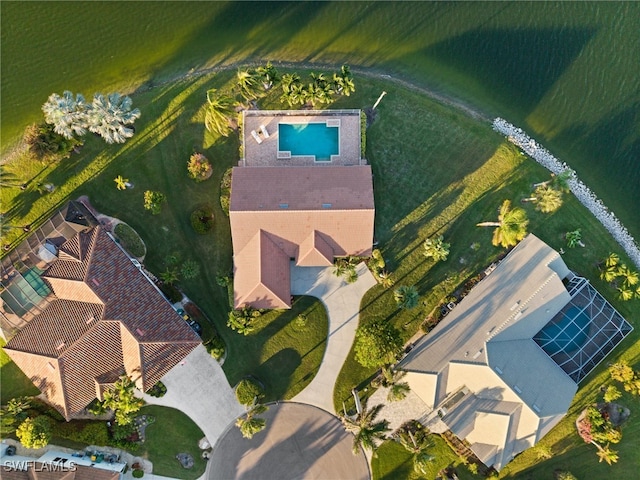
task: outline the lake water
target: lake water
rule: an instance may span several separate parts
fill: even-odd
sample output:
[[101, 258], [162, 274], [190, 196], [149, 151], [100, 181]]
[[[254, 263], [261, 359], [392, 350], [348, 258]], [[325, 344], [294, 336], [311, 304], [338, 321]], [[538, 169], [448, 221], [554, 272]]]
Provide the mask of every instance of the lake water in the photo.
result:
[[640, 2], [397, 2], [294, 2], [231, 3], [185, 2], [1, 2], [1, 144], [4, 149], [28, 123], [40, 119], [40, 107], [50, 93], [68, 89], [90, 95], [96, 91], [114, 89], [133, 90], [144, 82], [151, 84], [194, 69], [249, 59], [337, 64], [345, 63], [400, 77], [450, 93], [517, 124], [578, 171], [579, 176], [611, 207], [638, 240], [640, 231], [640, 84]]

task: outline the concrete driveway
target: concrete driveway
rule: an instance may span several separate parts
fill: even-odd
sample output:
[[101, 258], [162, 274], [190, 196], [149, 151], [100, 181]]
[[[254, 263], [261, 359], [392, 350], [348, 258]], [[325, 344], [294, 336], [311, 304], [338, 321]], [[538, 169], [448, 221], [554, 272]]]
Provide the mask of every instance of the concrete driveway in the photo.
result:
[[145, 394], [144, 398], [147, 403], [175, 408], [180, 410], [186, 414], [200, 427], [211, 444], [213, 446], [223, 433], [228, 425], [246, 411], [237, 401], [233, 390], [227, 380], [222, 368], [216, 360], [212, 358], [203, 345], [200, 345], [163, 377], [162, 382], [167, 386], [167, 393], [162, 398], [156, 398]]
[[305, 403], [319, 407], [334, 414], [333, 394], [335, 382], [353, 343], [358, 322], [361, 299], [368, 290], [376, 284], [376, 280], [363, 262], [357, 268], [359, 278], [357, 282], [350, 284], [333, 274], [333, 267], [298, 267], [292, 264], [291, 271], [291, 289], [293, 295], [309, 295], [319, 298], [327, 309], [329, 320], [329, 330], [326, 350], [319, 370], [312, 382], [301, 392], [291, 400], [298, 402]]

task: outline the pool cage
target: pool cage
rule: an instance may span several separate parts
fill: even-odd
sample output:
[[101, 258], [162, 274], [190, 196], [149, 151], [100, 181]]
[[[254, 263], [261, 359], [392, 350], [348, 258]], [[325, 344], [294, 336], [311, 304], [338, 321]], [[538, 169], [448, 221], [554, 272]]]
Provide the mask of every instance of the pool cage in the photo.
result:
[[3, 257], [0, 264], [0, 327], [5, 338], [10, 338], [35, 316], [42, 312], [53, 298], [51, 291], [40, 275], [56, 260], [59, 246], [86, 228], [97, 225], [97, 221], [84, 205], [73, 201], [54, 214], [13, 250]]
[[[571, 378], [578, 384], [585, 377], [634, 329], [615, 309], [585, 278], [574, 276], [568, 282], [566, 286], [571, 298], [570, 302], [541, 330], [532, 338], [563, 370]], [[548, 326], [561, 324], [562, 328], [556, 328], [551, 336]]]

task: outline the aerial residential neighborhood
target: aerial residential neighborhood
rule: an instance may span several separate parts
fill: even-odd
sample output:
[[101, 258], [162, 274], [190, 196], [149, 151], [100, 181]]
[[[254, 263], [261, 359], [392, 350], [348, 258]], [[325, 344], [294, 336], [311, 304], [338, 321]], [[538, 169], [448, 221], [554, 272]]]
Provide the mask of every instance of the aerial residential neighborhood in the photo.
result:
[[582, 3], [546, 2], [161, 2], [100, 3], [11, 1], [0, 4], [2, 88], [0, 186], [0, 468], [7, 479], [93, 480], [352, 479], [392, 480], [502, 478], [574, 480], [635, 477], [640, 464], [636, 438], [640, 400], [640, 237], [637, 154], [638, 66], [626, 54], [638, 39], [640, 12], [633, 2]]

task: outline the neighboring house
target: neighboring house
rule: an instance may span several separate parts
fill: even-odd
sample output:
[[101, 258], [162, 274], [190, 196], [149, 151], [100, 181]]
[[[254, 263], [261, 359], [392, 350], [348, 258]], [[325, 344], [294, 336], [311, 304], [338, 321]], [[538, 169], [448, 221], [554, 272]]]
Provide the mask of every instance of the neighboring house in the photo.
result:
[[234, 257], [234, 303], [236, 308], [251, 306], [255, 308], [287, 308], [291, 307], [290, 266], [292, 260], [298, 266], [332, 266], [336, 257], [370, 256], [373, 242], [374, 212], [372, 170], [361, 157], [360, 111], [329, 111], [316, 112], [302, 111], [249, 111], [244, 114], [243, 158], [239, 167], [233, 168], [230, 207], [230, 219]]
[[112, 386], [121, 375], [129, 375], [135, 382], [137, 387], [144, 391], [150, 388], [166, 373], [199, 345], [200, 340], [143, 272], [131, 260], [102, 227], [94, 221], [57, 247], [55, 257], [37, 277], [50, 293], [40, 304], [36, 313], [4, 347], [6, 352], [17, 365], [47, 397], [49, 402], [69, 420], [96, 398], [101, 399], [104, 392]]
[[633, 328], [584, 278], [573, 275], [557, 252], [531, 233], [438, 324], [434, 330], [420, 340], [398, 366], [408, 372], [406, 378], [412, 389], [434, 412], [431, 417], [459, 437], [468, 440], [471, 449], [482, 462], [499, 470], [517, 454], [534, 445], [565, 415], [580, 382]]

